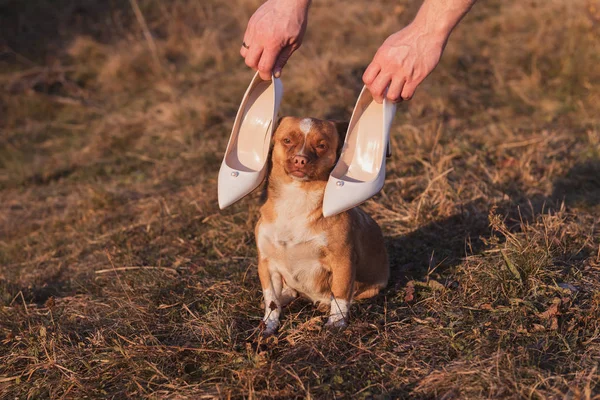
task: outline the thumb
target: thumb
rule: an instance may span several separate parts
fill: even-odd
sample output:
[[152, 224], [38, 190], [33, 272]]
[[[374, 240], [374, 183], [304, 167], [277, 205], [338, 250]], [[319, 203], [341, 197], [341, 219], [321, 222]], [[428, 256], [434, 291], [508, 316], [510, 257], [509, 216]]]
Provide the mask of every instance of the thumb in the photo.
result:
[[282, 70], [293, 53], [296, 49], [295, 47], [290, 45], [283, 48], [280, 53], [275, 63], [273, 70], [274, 75], [276, 78], [280, 78]]

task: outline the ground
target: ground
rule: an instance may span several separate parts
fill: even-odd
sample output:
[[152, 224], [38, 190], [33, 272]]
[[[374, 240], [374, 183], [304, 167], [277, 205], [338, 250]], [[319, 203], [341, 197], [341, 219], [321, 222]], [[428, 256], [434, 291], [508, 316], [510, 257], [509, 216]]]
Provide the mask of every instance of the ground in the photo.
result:
[[[338, 333], [322, 329], [327, 315], [298, 300], [285, 311], [278, 336], [263, 340], [259, 323], [262, 315], [253, 230], [259, 206], [258, 192], [224, 211], [217, 210], [216, 176], [237, 107], [252, 75], [238, 55], [245, 24], [260, 0], [178, 0], [174, 1], [0, 0], [0, 399], [76, 398], [554, 398], [587, 399], [600, 397], [600, 70], [600, 2], [579, 0], [488, 0], [479, 2], [451, 37], [441, 63], [409, 102], [399, 105], [392, 133], [393, 156], [388, 162], [385, 189], [363, 207], [381, 224], [391, 258], [392, 280], [379, 297], [353, 305], [350, 328]], [[404, 0], [341, 1], [314, 0], [304, 45], [284, 71], [282, 115], [348, 120], [361, 86], [361, 75], [379, 45], [390, 34], [411, 21], [419, 2]]]

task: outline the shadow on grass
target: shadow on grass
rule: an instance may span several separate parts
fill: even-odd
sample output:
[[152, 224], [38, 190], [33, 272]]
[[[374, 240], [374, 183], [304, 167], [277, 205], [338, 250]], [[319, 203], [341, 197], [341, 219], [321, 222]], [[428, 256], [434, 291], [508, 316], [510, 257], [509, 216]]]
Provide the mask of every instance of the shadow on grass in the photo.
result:
[[570, 206], [593, 207], [600, 205], [600, 160], [592, 160], [587, 162], [576, 164], [565, 176], [555, 180], [552, 198], [561, 201], [564, 199], [566, 205]]
[[[0, 0], [0, 61], [30, 64], [42, 63], [56, 57], [56, 53], [63, 49], [65, 43], [77, 35], [89, 35], [102, 42], [107, 42], [118, 36], [125, 35], [125, 28], [133, 18], [129, 2], [125, 1], [77, 0]], [[106, 25], [110, 25], [110, 29], [106, 29]]]
[[488, 220], [489, 211], [495, 206], [496, 213], [505, 217], [507, 225], [512, 231], [520, 230], [521, 222], [531, 222], [538, 216], [549, 211], [559, 209], [563, 202], [568, 207], [590, 208], [600, 205], [600, 160], [592, 160], [574, 165], [565, 176], [556, 179], [553, 184], [553, 191], [550, 197], [540, 196], [528, 197], [524, 188], [512, 187], [506, 191], [511, 200], [498, 204], [481, 202], [467, 204], [461, 213], [439, 221], [432, 222], [407, 235], [386, 238], [388, 251], [390, 255], [392, 275], [390, 289], [399, 289], [409, 280], [423, 280], [432, 269], [439, 274], [459, 264], [466, 255], [476, 255], [481, 253], [485, 247], [484, 240], [490, 238], [492, 233]]
[[[432, 222], [407, 235], [386, 238], [392, 272], [391, 283], [388, 290], [397, 291], [409, 280], [423, 280], [433, 268], [437, 274], [444, 276], [444, 272], [459, 264], [466, 255], [478, 255], [485, 249], [484, 240], [491, 237], [488, 215], [491, 207], [495, 205], [497, 213], [506, 217], [508, 227], [516, 232], [520, 227], [520, 221], [531, 222], [540, 214], [560, 207], [563, 200], [566, 206], [593, 207], [600, 205], [600, 159], [575, 165], [566, 175], [555, 180], [553, 194], [548, 197], [527, 198], [524, 190], [512, 190], [511, 200], [500, 204], [492, 204], [481, 202], [466, 205], [461, 213], [442, 220]], [[6, 303], [21, 291], [27, 300], [41, 305], [50, 298], [72, 295], [76, 290], [70, 280], [61, 273], [56, 273], [43, 282], [36, 282], [26, 287], [20, 287], [13, 283], [0, 280], [0, 299]], [[78, 286], [81, 290], [85, 290], [80, 282]], [[306, 305], [298, 304], [301, 308]]]
[[52, 297], [60, 297], [73, 294], [73, 288], [69, 278], [64, 273], [65, 268], [60, 268], [45, 276], [44, 280], [38, 279], [26, 286], [21, 286], [13, 282], [0, 279], [0, 305], [7, 305], [14, 303], [20, 304], [23, 299], [30, 303], [34, 303], [42, 305], [48, 301]]

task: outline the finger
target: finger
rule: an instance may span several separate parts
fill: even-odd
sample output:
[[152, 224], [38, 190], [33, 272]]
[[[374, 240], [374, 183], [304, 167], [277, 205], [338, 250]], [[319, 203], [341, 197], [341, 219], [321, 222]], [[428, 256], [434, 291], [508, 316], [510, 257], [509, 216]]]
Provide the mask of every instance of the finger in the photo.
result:
[[245, 58], [245, 62], [247, 66], [255, 70], [259, 69], [258, 68], [258, 64], [260, 60], [263, 50], [263, 49], [256, 46], [254, 46], [249, 49], [247, 54]]
[[275, 77], [278, 78], [281, 76], [282, 70], [293, 53], [297, 48], [293, 46], [286, 46], [280, 52], [275, 64], [273, 71]]
[[383, 73], [380, 73], [375, 79], [373, 83], [367, 86], [369, 89], [373, 97], [377, 103], [383, 103], [384, 94], [386, 89], [390, 84], [391, 80], [390, 76]]
[[262, 54], [260, 60], [258, 64], [258, 70], [262, 80], [270, 80], [276, 60], [278, 56], [280, 49], [277, 48], [273, 49], [265, 49]]
[[418, 85], [419, 84], [417, 84], [413, 82], [407, 82], [404, 86], [401, 93], [401, 98], [404, 100], [409, 100], [413, 97], [415, 92]]
[[[242, 43], [243, 43], [240, 50], [240, 53], [242, 57], [246, 58], [247, 54], [248, 54], [250, 45], [252, 42], [253, 33], [252, 25], [252, 21], [250, 21], [244, 34]], [[244, 47], [243, 44], [246, 44], [247, 47]]]
[[381, 69], [381, 67], [378, 63], [374, 62], [371, 62], [371, 63], [367, 68], [364, 73], [362, 78], [365, 85], [369, 86], [370, 85], [371, 85], [379, 73]]
[[401, 96], [402, 91], [405, 84], [405, 78], [392, 78], [392, 82], [388, 88], [386, 98], [391, 101], [395, 103], [401, 102], [403, 98]]

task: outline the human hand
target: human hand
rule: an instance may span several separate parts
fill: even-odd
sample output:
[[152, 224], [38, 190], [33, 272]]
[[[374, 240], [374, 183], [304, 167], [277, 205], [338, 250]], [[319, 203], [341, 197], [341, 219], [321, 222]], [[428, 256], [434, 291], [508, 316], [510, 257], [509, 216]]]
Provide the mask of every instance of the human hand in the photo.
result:
[[271, 80], [271, 73], [276, 77], [280, 76], [283, 68], [294, 51], [300, 47], [306, 29], [308, 9], [310, 5], [310, 0], [269, 0], [260, 6], [250, 19], [245, 33], [243, 42], [247, 47], [242, 46], [240, 53], [245, 60], [246, 65], [258, 71], [263, 80]]
[[[376, 102], [381, 103], [385, 97], [394, 102], [411, 99], [418, 85], [433, 71], [440, 59], [448, 37], [448, 34], [435, 34], [426, 32], [419, 24], [414, 23], [389, 36], [378, 50], [372, 61], [363, 74], [363, 81], [371, 93]], [[384, 93], [387, 87], [387, 95]]]

